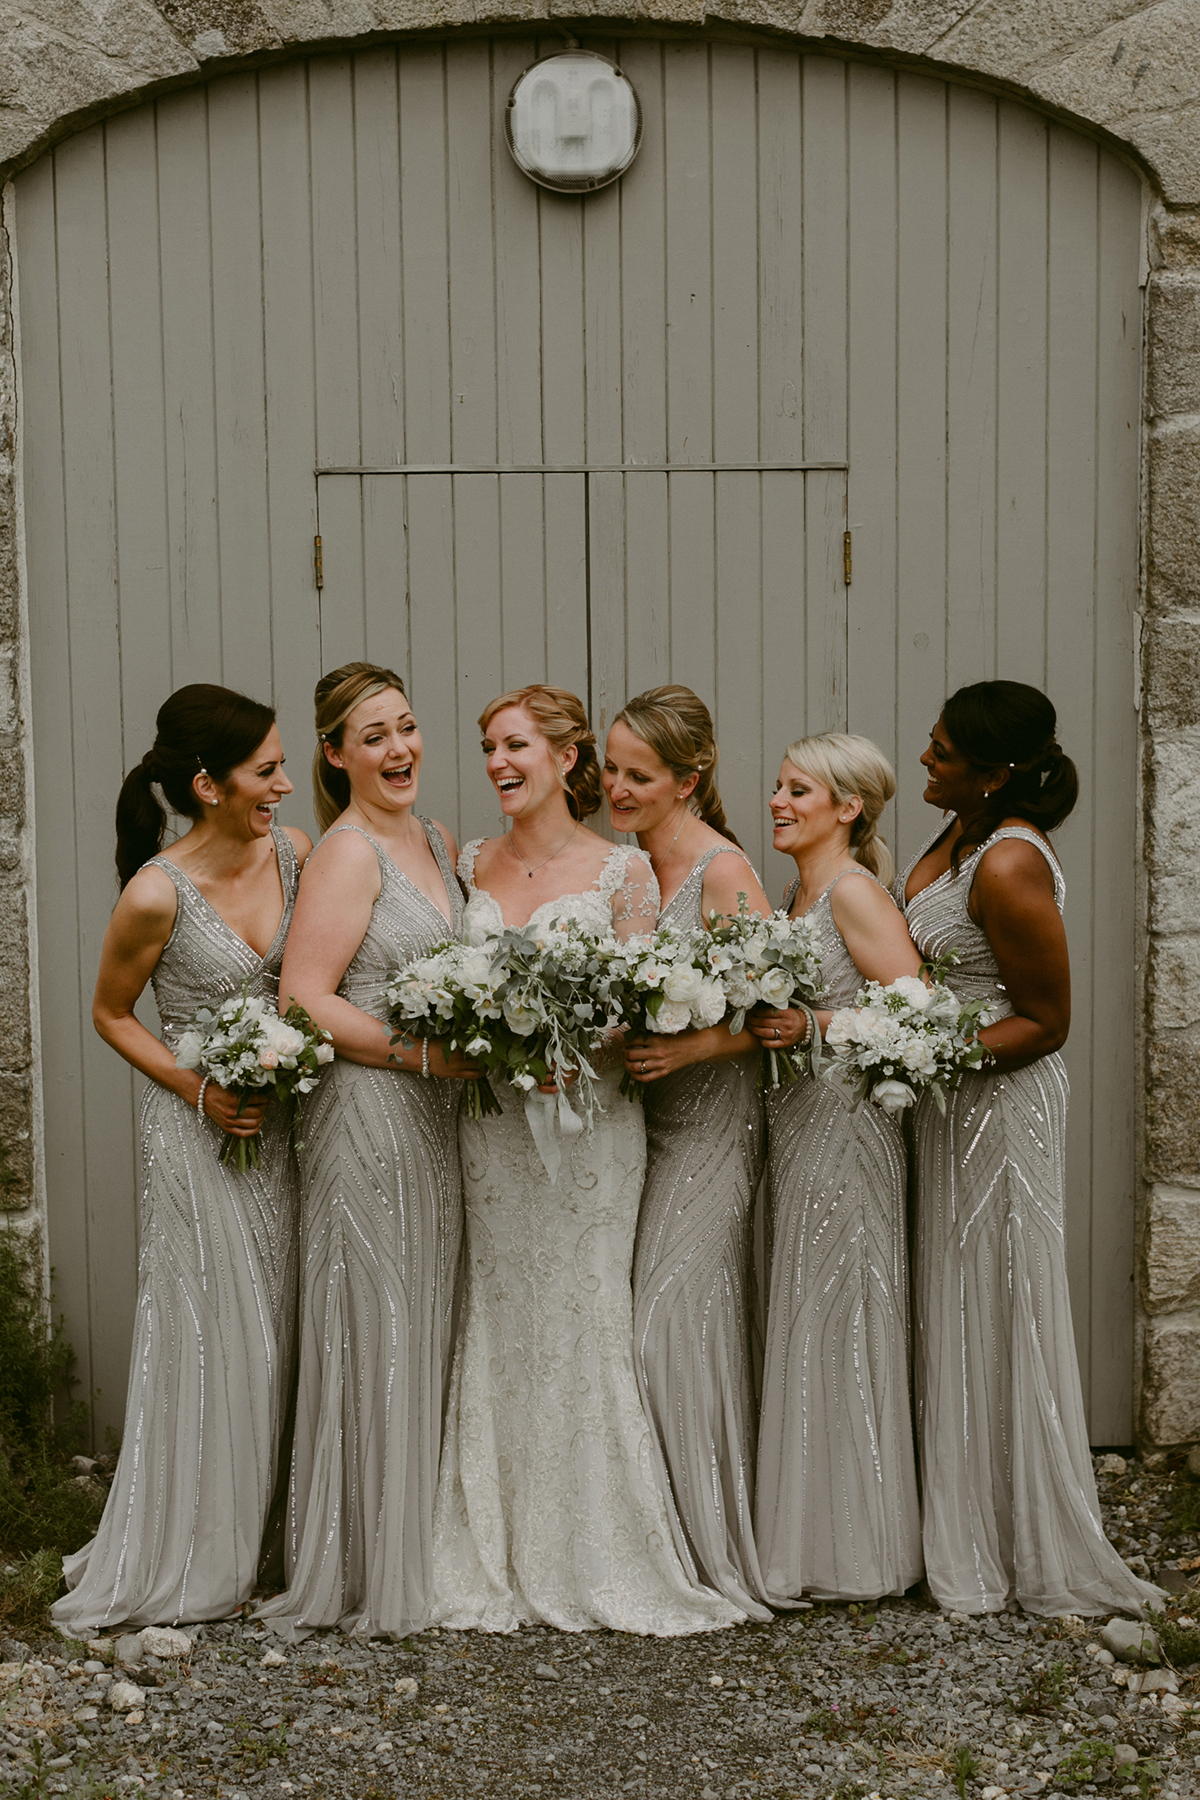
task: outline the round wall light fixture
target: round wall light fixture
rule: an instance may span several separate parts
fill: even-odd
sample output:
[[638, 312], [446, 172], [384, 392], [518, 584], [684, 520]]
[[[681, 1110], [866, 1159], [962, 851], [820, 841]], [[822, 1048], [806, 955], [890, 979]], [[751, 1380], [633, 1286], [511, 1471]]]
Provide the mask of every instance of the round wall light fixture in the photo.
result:
[[616, 64], [597, 53], [573, 47], [549, 56], [528, 67], [515, 82], [505, 113], [505, 133], [510, 150], [519, 168], [536, 183], [557, 192], [576, 193], [602, 188], [620, 177], [633, 161], [641, 144], [642, 113], [634, 87]]

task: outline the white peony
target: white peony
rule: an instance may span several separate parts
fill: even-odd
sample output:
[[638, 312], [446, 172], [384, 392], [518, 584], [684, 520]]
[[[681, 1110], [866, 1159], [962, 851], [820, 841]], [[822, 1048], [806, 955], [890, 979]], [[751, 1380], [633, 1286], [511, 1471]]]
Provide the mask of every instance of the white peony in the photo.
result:
[[689, 1006], [694, 1005], [699, 998], [703, 983], [703, 977], [699, 971], [688, 963], [670, 968], [662, 985], [667, 1001], [685, 1003]]
[[691, 1007], [687, 1002], [665, 999], [650, 1022], [653, 1031], [664, 1034], [673, 1034], [687, 1029], [691, 1023]]
[[785, 1007], [792, 994], [792, 981], [786, 970], [778, 966], [767, 968], [757, 980], [757, 985], [762, 1001], [768, 1005], [777, 1008]]
[[903, 1082], [891, 1079], [887, 1079], [878, 1083], [871, 1092], [871, 1099], [887, 1113], [894, 1115], [901, 1112], [914, 1103], [916, 1097], [913, 1089]]
[[693, 1005], [693, 1011], [699, 1024], [703, 1026], [711, 1026], [720, 1022], [726, 1010], [726, 1003], [724, 989], [720, 981], [714, 978], [701, 981], [700, 991]]
[[931, 991], [918, 976], [899, 977], [890, 986], [889, 992], [899, 995], [912, 1010], [923, 1013], [928, 1009], [932, 996]]

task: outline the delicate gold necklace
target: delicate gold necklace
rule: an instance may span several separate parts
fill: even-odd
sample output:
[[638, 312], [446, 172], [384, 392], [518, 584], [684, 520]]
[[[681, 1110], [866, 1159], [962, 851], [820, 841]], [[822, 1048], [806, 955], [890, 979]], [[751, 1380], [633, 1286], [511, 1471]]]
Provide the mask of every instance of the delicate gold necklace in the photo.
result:
[[685, 807], [683, 811], [683, 815], [679, 826], [666, 850], [656, 863], [653, 857], [650, 857], [651, 866], [656, 876], [670, 854], [676, 842], [689, 815], [689, 810]]
[[507, 838], [514, 855], [521, 861], [531, 880], [534, 873], [544, 867], [560, 853], [572, 839], [578, 828], [578, 821], [576, 821], [568, 834], [552, 854], [538, 864], [532, 866], [527, 863], [517, 850], [511, 834]]

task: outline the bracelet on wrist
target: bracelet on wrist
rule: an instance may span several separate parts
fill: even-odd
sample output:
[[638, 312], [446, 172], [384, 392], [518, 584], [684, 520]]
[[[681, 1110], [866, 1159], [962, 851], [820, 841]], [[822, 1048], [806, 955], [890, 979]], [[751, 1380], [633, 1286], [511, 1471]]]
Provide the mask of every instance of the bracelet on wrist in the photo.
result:
[[421, 1073], [423, 1078], [427, 1080], [430, 1076], [429, 1057], [429, 1040], [422, 1037], [421, 1042], [422, 1061], [421, 1066]]
[[212, 1079], [208, 1074], [202, 1080], [196, 1103], [196, 1108], [199, 1114], [203, 1116], [205, 1093]]

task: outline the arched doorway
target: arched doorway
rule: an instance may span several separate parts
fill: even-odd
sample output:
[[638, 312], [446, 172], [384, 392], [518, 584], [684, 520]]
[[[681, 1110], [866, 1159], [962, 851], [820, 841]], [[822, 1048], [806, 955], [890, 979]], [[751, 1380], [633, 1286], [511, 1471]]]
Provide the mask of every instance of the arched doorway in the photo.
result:
[[[964, 680], [1003, 673], [1047, 686], [1085, 776], [1085, 804], [1064, 835], [1075, 968], [1070, 1243], [1077, 1332], [1096, 1441], [1128, 1439], [1132, 1323], [1133, 1051], [1110, 1027], [1132, 1013], [1135, 736], [1132, 635], [1136, 588], [1139, 182], [1113, 154], [1022, 106], [931, 78], [772, 43], [588, 39], [628, 70], [646, 111], [643, 153], [619, 186], [578, 201], [534, 189], [507, 158], [499, 123], [511, 80], [539, 51], [534, 39], [472, 37], [280, 64], [174, 94], [79, 134], [18, 178], [16, 207], [38, 822], [38, 914], [52, 1260], [87, 1380], [119, 1416], [133, 1284], [135, 1164], [131, 1081], [86, 1024], [96, 954], [111, 901], [111, 805], [123, 770], [150, 742], [157, 703], [182, 680], [222, 679], [275, 697], [295, 770], [308, 761], [308, 697], [319, 669], [365, 653], [408, 669], [430, 748], [425, 803], [466, 833], [491, 827], [472, 723], [484, 699], [512, 681], [548, 677], [587, 691], [599, 725], [627, 693], [671, 676], [715, 700], [729, 816], [758, 855], [764, 794], [789, 736], [846, 722], [895, 754], [903, 780], [892, 836], [905, 853], [926, 828], [914, 760], [944, 691]], [[326, 584], [315, 586], [313, 547], [320, 532]]]

